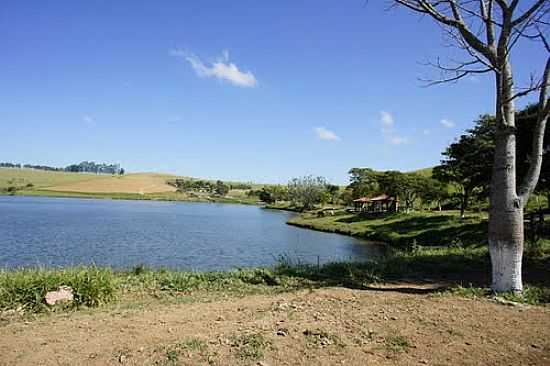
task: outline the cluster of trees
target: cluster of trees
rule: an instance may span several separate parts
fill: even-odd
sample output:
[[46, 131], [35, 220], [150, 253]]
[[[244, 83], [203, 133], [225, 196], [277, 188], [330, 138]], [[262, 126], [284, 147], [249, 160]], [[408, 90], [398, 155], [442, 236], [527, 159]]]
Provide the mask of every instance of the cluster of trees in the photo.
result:
[[288, 201], [288, 187], [281, 185], [272, 185], [268, 186], [264, 186], [261, 190], [251, 190], [246, 193], [250, 197], [257, 197], [261, 201], [269, 204], [273, 204], [282, 201]]
[[[435, 167], [431, 178], [415, 173], [405, 173], [394, 171], [380, 172], [365, 168], [354, 168], [350, 170], [350, 184], [348, 188], [351, 192], [349, 200], [383, 193], [400, 198], [407, 210], [413, 209], [416, 202], [426, 203], [430, 205], [436, 204], [440, 210], [443, 203], [450, 208], [460, 208], [462, 217], [474, 200], [480, 205], [488, 205], [496, 141], [496, 118], [490, 115], [483, 115], [475, 122], [475, 126], [467, 131], [447, 147], [443, 153], [444, 158], [439, 165]], [[527, 107], [516, 113], [516, 155], [517, 183], [529, 168], [532, 154], [532, 140], [537, 120], [538, 107], [535, 105]], [[539, 180], [534, 192], [547, 195], [550, 203], [550, 138], [546, 137], [544, 141], [544, 156]]]
[[250, 190], [247, 195], [258, 197], [261, 201], [269, 204], [273, 204], [279, 202], [288, 202], [294, 207], [303, 210], [308, 210], [312, 209], [317, 205], [321, 203], [337, 203], [341, 199], [340, 186], [329, 184], [324, 177], [317, 177], [309, 175], [303, 177], [291, 179], [286, 186], [280, 185], [275, 185], [265, 186], [259, 190]]
[[248, 183], [232, 182], [228, 183], [227, 183], [231, 190], [248, 190], [252, 189], [252, 185]]
[[[443, 152], [444, 158], [439, 166], [435, 167], [433, 173], [434, 177], [442, 182], [450, 184], [455, 187], [456, 195], [460, 197], [462, 211], [466, 210], [473, 199], [479, 202], [488, 202], [490, 190], [497, 133], [495, 116], [483, 115], [475, 122], [475, 126], [462, 135]], [[529, 106], [516, 113], [516, 150], [515, 163], [517, 172], [516, 177], [516, 184], [520, 185], [520, 180], [528, 170], [532, 159], [532, 140], [537, 120], [537, 106]], [[547, 136], [543, 142], [543, 159], [539, 180], [535, 188], [535, 193], [548, 195], [550, 204], [550, 143]]]
[[304, 177], [291, 179], [288, 184], [288, 198], [293, 206], [302, 208], [304, 210], [309, 210], [314, 208], [316, 204], [322, 203], [323, 201], [327, 200], [328, 187], [329, 185], [324, 177], [315, 177], [310, 175]]
[[121, 175], [125, 173], [124, 169], [118, 164], [107, 164], [103, 163], [99, 164], [93, 162], [89, 162], [85, 161], [78, 164], [70, 165], [64, 168], [58, 167], [54, 167], [42, 165], [22, 164], [15, 163], [5, 162], [0, 163], [0, 167], [13, 168], [17, 168], [19, 169], [24, 168], [48, 171], [82, 172], [90, 173], [103, 174], [112, 174]]
[[238, 189], [231, 186], [232, 185], [227, 184], [220, 180], [215, 182], [206, 180], [184, 179], [176, 179], [168, 183], [172, 185], [177, 188], [178, 192], [201, 192], [220, 195], [221, 196], [225, 196], [232, 189]]
[[373, 170], [369, 168], [354, 168], [349, 171], [351, 184], [346, 189], [352, 193], [348, 197], [348, 201], [362, 197], [368, 197], [383, 194], [399, 198], [407, 211], [413, 210], [418, 199], [425, 203], [431, 204], [436, 203], [440, 210], [442, 201], [448, 197], [448, 190], [446, 185], [432, 178], [416, 173], [405, 173], [397, 171], [385, 171], [381, 172]]
[[[545, 155], [546, 124], [550, 116], [550, 41], [548, 37], [550, 5], [548, 0], [525, 1], [487, 0], [472, 1], [468, 0], [393, 0], [394, 5], [432, 19], [444, 32], [451, 44], [464, 52], [464, 60], [452, 59], [447, 65], [439, 60], [431, 65], [439, 69], [443, 76], [438, 80], [432, 80], [431, 85], [457, 81], [470, 75], [492, 74], [494, 78], [495, 116], [494, 153], [488, 163], [492, 162], [489, 215], [489, 249], [492, 267], [492, 289], [497, 292], [508, 291], [522, 292], [523, 288], [522, 277], [522, 259], [524, 243], [523, 221], [524, 209], [531, 194], [537, 189]], [[530, 70], [530, 83], [519, 88], [515, 85], [518, 80], [517, 70], [512, 67], [512, 56], [515, 46], [530, 43], [546, 54], [539, 73]], [[537, 95], [536, 117], [526, 150], [530, 152], [527, 159], [522, 159], [520, 124], [516, 118], [516, 101], [530, 94]], [[521, 167], [526, 161], [528, 166]]]
[[6, 162], [0, 162], [0, 167], [11, 168], [20, 168], [18, 169], [24, 168], [35, 169], [39, 170], [52, 171], [64, 171], [64, 168], [53, 167], [41, 165], [22, 164]]
[[125, 171], [121, 168], [119, 164], [112, 164], [98, 163], [85, 161], [80, 163], [67, 166], [64, 170], [68, 172], [79, 172], [101, 174], [109, 174], [122, 175]]

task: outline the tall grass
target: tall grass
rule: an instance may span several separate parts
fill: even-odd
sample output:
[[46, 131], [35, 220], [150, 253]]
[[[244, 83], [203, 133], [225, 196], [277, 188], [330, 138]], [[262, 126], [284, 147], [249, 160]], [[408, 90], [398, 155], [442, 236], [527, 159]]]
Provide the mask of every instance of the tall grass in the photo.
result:
[[7, 309], [20, 307], [33, 312], [39, 312], [48, 309], [43, 300], [47, 292], [56, 290], [61, 286], [68, 286], [73, 289], [74, 299], [70, 304], [71, 307], [87, 306], [92, 307], [108, 302], [115, 298], [117, 287], [117, 281], [112, 271], [108, 269], [93, 267], [84, 267], [62, 270], [34, 269], [25, 269], [14, 271], [0, 270], [0, 309]]
[[[434, 249], [419, 249], [407, 252], [399, 251], [373, 262], [335, 262], [320, 266], [301, 263], [288, 256], [280, 257], [279, 263], [272, 268], [243, 269], [221, 272], [189, 272], [169, 270], [153, 270], [143, 266], [137, 266], [133, 270], [118, 272], [103, 268], [89, 267], [66, 269], [25, 269], [10, 271], [0, 271], [0, 310], [21, 308], [29, 312], [40, 312], [48, 309], [44, 302], [45, 294], [62, 286], [70, 286], [74, 292], [74, 301], [67, 307], [98, 306], [133, 293], [157, 298], [161, 295], [171, 297], [182, 293], [191, 298], [197, 293], [199, 299], [204, 294], [239, 296], [253, 294], [274, 294], [290, 290], [336, 286], [368, 290], [373, 283], [391, 281], [423, 282], [427, 280], [453, 284], [469, 290], [455, 290], [457, 295], [470, 293], [489, 294], [489, 290], [481, 288], [490, 282], [490, 263], [487, 247], [473, 248], [454, 247]], [[533, 304], [550, 303], [550, 247], [544, 246], [544, 256], [537, 258], [527, 258], [524, 264], [524, 276], [527, 287], [521, 301]]]

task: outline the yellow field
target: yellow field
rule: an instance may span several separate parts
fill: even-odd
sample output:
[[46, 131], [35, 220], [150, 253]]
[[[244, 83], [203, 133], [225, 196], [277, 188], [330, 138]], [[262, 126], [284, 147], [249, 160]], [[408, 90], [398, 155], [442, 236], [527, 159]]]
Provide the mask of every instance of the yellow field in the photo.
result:
[[29, 169], [20, 169], [0, 168], [0, 189], [13, 185], [24, 186], [29, 183], [33, 185], [35, 189], [60, 192], [91, 193], [135, 193], [140, 194], [169, 192], [173, 192], [177, 189], [165, 183], [167, 179], [173, 179], [177, 177], [171, 175], [163, 174], [145, 173], [129, 174], [122, 176], [98, 175], [92, 174], [57, 172], [52, 172]]
[[68, 184], [85, 181], [90, 181], [103, 178], [105, 177], [92, 174], [57, 172], [29, 169], [0, 168], [0, 189], [5, 188], [11, 185], [23, 186], [29, 183], [33, 184], [34, 187], [39, 189], [56, 185]]
[[46, 190], [67, 192], [88, 193], [133, 193], [144, 194], [151, 193], [172, 192], [177, 191], [175, 187], [166, 184], [166, 179], [175, 177], [169, 175], [157, 174], [140, 173], [138, 174], [130, 174], [122, 176], [104, 176], [97, 179], [76, 182], [57, 185], [51, 187], [45, 188]]

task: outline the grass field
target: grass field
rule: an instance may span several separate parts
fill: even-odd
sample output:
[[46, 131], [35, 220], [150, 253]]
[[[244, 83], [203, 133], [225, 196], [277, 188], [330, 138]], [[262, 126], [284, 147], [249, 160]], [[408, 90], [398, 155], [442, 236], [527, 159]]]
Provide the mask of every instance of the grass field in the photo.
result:
[[403, 213], [380, 216], [367, 216], [343, 213], [333, 216], [317, 217], [316, 213], [306, 213], [290, 219], [289, 224], [321, 231], [332, 232], [361, 237], [402, 247], [412, 245], [414, 241], [417, 245], [438, 246], [459, 245], [457, 246], [481, 245], [486, 242], [487, 224], [487, 214], [477, 214], [469, 213], [464, 219], [460, 219], [458, 212], [452, 211], [445, 211], [440, 213], [420, 212], [408, 214]]
[[29, 184], [32, 184], [32, 190], [47, 191], [81, 193], [120, 193], [141, 194], [165, 192], [175, 192], [175, 187], [166, 184], [166, 180], [172, 178], [176, 178], [176, 176], [166, 174], [144, 173], [128, 174], [124, 176], [61, 172], [54, 172], [30, 169], [22, 169], [0, 168], [0, 190], [10, 186], [25, 187]]
[[93, 174], [70, 173], [64, 172], [54, 172], [30, 169], [22, 169], [0, 168], [0, 190], [4, 189], [12, 185], [24, 186], [30, 183], [37, 189], [67, 184], [72, 184], [80, 182], [92, 181], [103, 178], [105, 177]]
[[144, 194], [151, 193], [174, 192], [176, 188], [166, 183], [166, 180], [175, 176], [162, 174], [144, 173], [130, 174], [120, 176], [101, 176], [95, 179], [70, 182], [63, 183], [44, 188], [45, 190], [64, 192], [87, 193], [129, 193]]
[[[136, 173], [119, 176], [45, 171], [30, 169], [20, 169], [0, 168], [0, 192], [4, 191], [9, 187], [17, 187], [16, 191], [11, 193], [19, 195], [82, 198], [113, 199], [146, 200], [216, 202], [254, 204], [258, 200], [254, 197], [249, 197], [246, 190], [238, 189], [233, 189], [224, 197], [198, 192], [177, 192], [175, 187], [166, 182], [178, 178], [191, 179], [168, 174], [148, 173]], [[253, 185], [254, 188], [260, 185]]]

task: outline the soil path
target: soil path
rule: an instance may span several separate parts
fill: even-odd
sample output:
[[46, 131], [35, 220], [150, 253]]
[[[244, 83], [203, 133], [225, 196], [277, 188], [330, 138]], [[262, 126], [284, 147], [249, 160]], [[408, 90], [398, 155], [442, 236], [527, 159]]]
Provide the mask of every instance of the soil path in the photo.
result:
[[534, 306], [507, 306], [488, 300], [475, 300], [431, 293], [429, 289], [402, 285], [394, 287], [385, 286], [364, 291], [335, 288], [290, 293], [273, 296], [251, 296], [212, 302], [149, 306], [144, 309], [116, 309], [45, 316], [31, 322], [13, 322], [0, 327], [0, 365], [289, 365], [550, 365], [550, 308]]

